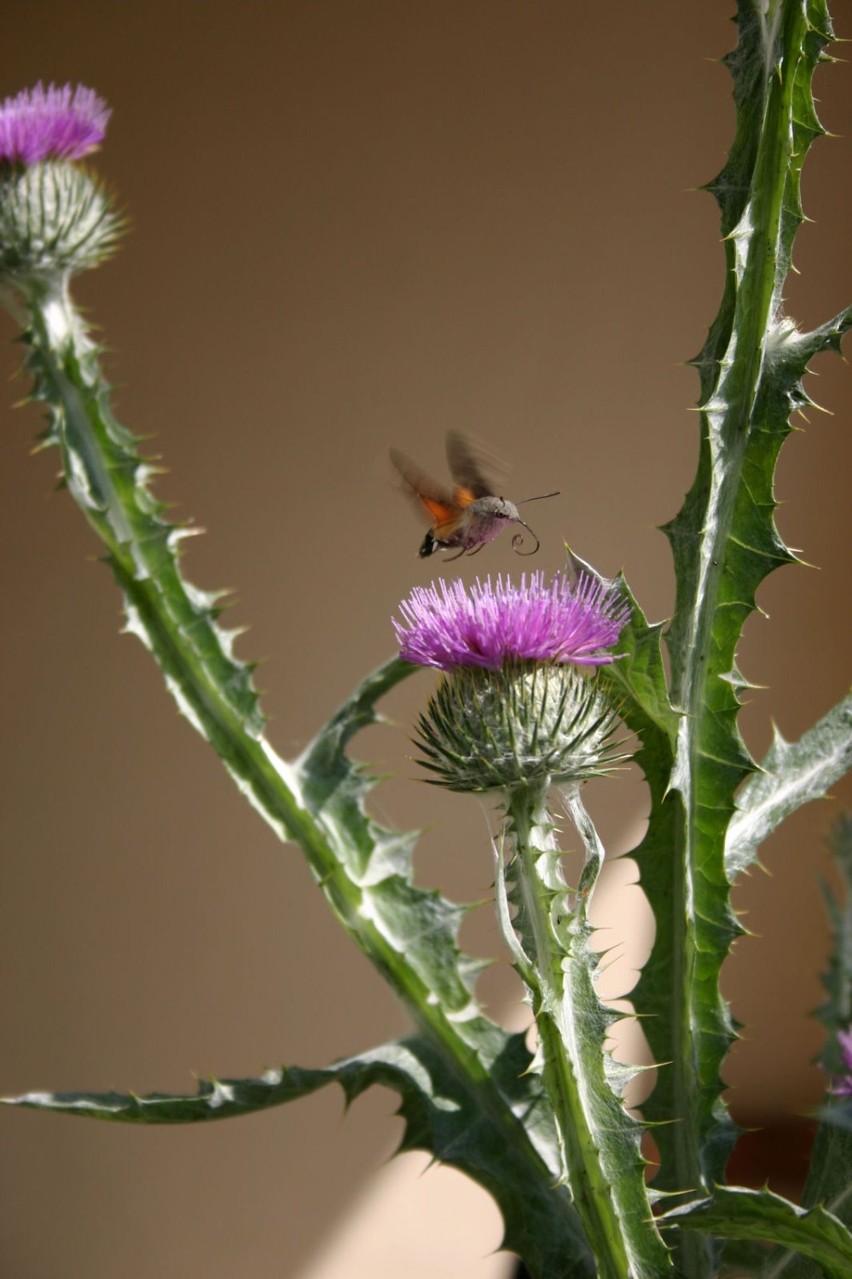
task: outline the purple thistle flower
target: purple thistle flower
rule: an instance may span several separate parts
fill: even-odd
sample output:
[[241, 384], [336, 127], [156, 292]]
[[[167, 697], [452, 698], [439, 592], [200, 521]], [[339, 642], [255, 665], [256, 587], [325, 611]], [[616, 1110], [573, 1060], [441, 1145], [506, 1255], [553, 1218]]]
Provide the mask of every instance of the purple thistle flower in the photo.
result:
[[60, 87], [51, 84], [46, 89], [40, 81], [34, 88], [23, 90], [14, 97], [8, 97], [0, 103], [0, 161], [31, 166], [50, 158], [75, 160], [96, 148], [104, 138], [110, 111], [105, 102], [91, 89], [79, 85], [73, 88], [70, 84]]
[[852, 1097], [852, 1027], [846, 1031], [837, 1032], [837, 1039], [841, 1049], [845, 1074], [833, 1077], [829, 1091], [832, 1095], [844, 1097]]
[[581, 573], [575, 585], [560, 573], [548, 585], [540, 571], [523, 576], [518, 587], [498, 576], [496, 583], [477, 580], [468, 593], [462, 581], [414, 588], [408, 599], [400, 604], [401, 621], [392, 619], [403, 660], [448, 671], [467, 666], [499, 670], [506, 662], [525, 661], [599, 666], [613, 662], [612, 654], [604, 651], [615, 644], [630, 612], [626, 602], [620, 601], [614, 587]]

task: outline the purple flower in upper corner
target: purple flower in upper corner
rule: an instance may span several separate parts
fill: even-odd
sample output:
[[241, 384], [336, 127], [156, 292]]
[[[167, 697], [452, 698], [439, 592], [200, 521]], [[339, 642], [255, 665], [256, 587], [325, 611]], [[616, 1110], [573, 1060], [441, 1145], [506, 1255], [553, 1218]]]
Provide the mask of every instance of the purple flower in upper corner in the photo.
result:
[[33, 299], [61, 295], [72, 275], [96, 265], [114, 251], [124, 228], [123, 218], [114, 210], [111, 194], [87, 167], [73, 163], [96, 148], [104, 138], [110, 110], [94, 90], [82, 86], [38, 84], [0, 102], [0, 285], [4, 296]]
[[106, 104], [92, 89], [68, 84], [61, 87], [51, 84], [46, 89], [40, 81], [34, 88], [23, 90], [14, 97], [8, 97], [0, 103], [0, 161], [31, 166], [49, 159], [78, 159], [96, 148], [104, 138], [110, 111]]
[[832, 1095], [842, 1097], [852, 1097], [852, 1027], [846, 1031], [838, 1032], [837, 1039], [840, 1046], [845, 1070], [845, 1074], [833, 1077], [829, 1090]]
[[619, 598], [616, 587], [581, 573], [574, 584], [559, 572], [549, 584], [540, 571], [522, 576], [519, 587], [498, 575], [497, 582], [477, 580], [468, 592], [461, 580], [448, 586], [443, 580], [426, 588], [416, 587], [400, 606], [401, 620], [393, 620], [402, 659], [448, 671], [467, 666], [498, 670], [507, 662], [543, 662], [596, 666], [612, 663], [613, 657], [607, 650], [615, 644], [629, 616], [628, 604]]

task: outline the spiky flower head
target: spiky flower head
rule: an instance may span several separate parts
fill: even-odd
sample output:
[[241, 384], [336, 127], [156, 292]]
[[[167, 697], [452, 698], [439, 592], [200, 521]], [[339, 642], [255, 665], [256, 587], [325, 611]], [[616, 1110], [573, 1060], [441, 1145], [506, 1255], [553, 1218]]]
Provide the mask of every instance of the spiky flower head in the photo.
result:
[[96, 148], [104, 137], [110, 110], [92, 89], [38, 85], [0, 103], [0, 284], [22, 293], [53, 292], [64, 286], [71, 274], [95, 265], [114, 249], [122, 229], [121, 219], [113, 212], [109, 196], [95, 178], [75, 162]]
[[436, 782], [458, 791], [482, 791], [561, 782], [576, 782], [609, 771], [620, 756], [612, 738], [618, 715], [598, 678], [580, 667], [599, 667], [614, 660], [608, 648], [615, 644], [628, 614], [613, 585], [583, 575], [574, 585], [561, 574], [548, 584], [539, 572], [515, 585], [504, 579], [479, 581], [468, 591], [461, 582], [415, 589], [400, 607], [401, 621], [393, 621], [403, 658], [414, 663], [437, 667], [446, 673], [418, 725], [422, 762]]

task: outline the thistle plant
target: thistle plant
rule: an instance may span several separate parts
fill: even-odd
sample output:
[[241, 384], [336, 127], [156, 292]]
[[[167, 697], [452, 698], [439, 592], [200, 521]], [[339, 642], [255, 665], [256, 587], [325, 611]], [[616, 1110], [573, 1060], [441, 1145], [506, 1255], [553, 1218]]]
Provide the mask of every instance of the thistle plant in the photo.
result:
[[[758, 586], [773, 569], [795, 560], [774, 526], [773, 472], [793, 414], [810, 403], [801, 381], [814, 355], [839, 348], [852, 308], [804, 333], [784, 314], [782, 297], [801, 214], [799, 178], [810, 143], [821, 131], [810, 86], [833, 34], [824, 0], [739, 0], [737, 49], [729, 58], [738, 121], [727, 164], [709, 187], [719, 205], [728, 266], [721, 305], [698, 358], [700, 434], [696, 477], [678, 515], [667, 526], [677, 583], [674, 615], [665, 634], [670, 676], [662, 659], [663, 626], [648, 622], [624, 578], [610, 583], [574, 555], [551, 582], [540, 574], [480, 581], [470, 590], [450, 578], [411, 593], [393, 622], [400, 652], [369, 675], [296, 760], [282, 760], [269, 743], [251, 671], [218, 621], [221, 600], [186, 581], [179, 558], [183, 535], [151, 490], [152, 471], [135, 436], [113, 417], [98, 349], [71, 297], [72, 278], [115, 251], [124, 221], [86, 158], [104, 140], [109, 111], [92, 90], [36, 86], [0, 105], [0, 297], [22, 331], [32, 395], [48, 412], [42, 445], [59, 447], [65, 488], [99, 539], [123, 596], [127, 628], [148, 647], [182, 713], [219, 755], [229, 776], [280, 839], [299, 846], [334, 916], [397, 994], [412, 1027], [406, 1036], [317, 1069], [286, 1065], [246, 1079], [203, 1081], [191, 1095], [37, 1092], [6, 1100], [14, 1105], [137, 1124], [204, 1122], [277, 1107], [337, 1081], [351, 1100], [376, 1082], [399, 1093], [404, 1149], [419, 1148], [468, 1174], [492, 1195], [505, 1221], [504, 1243], [537, 1279], [704, 1279], [723, 1274], [800, 1278], [852, 1275], [852, 1122], [849, 1117], [852, 1004], [852, 894], [828, 901], [837, 942], [826, 979], [826, 1092], [802, 1203], [726, 1183], [726, 1163], [739, 1135], [724, 1105], [722, 1071], [735, 1031], [719, 986], [720, 970], [740, 930], [730, 903], [730, 887], [756, 860], [760, 844], [793, 810], [826, 792], [852, 763], [852, 698], [845, 698], [795, 743], [777, 737], [762, 762], [751, 759], [739, 733], [738, 643]], [[348, 752], [353, 736], [377, 718], [380, 698], [427, 666], [438, 683], [414, 732], [425, 778], [491, 799], [496, 817], [483, 876], [493, 876], [499, 931], [534, 1014], [535, 1043], [489, 1020], [476, 999], [477, 961], [460, 950], [458, 931], [467, 908], [417, 886], [411, 869], [415, 834], [383, 828], [365, 806], [375, 780]], [[647, 831], [635, 854], [656, 923], [656, 942], [632, 997], [657, 1066], [655, 1086], [638, 1115], [624, 1097], [631, 1074], [609, 1051], [615, 1013], [597, 994], [600, 962], [588, 913], [605, 852], [581, 796], [588, 777], [614, 787], [629, 738], [651, 796]], [[833, 844], [847, 884], [852, 880], [849, 824], [840, 824]], [[583, 860], [575, 885], [567, 881], [562, 854], [579, 843]], [[652, 1176], [645, 1160], [650, 1129], [660, 1164]]]

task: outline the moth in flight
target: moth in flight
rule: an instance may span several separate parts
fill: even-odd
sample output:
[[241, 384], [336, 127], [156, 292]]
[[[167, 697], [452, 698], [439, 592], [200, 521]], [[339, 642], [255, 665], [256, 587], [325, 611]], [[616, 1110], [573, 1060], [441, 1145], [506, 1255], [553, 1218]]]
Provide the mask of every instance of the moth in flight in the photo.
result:
[[463, 433], [452, 431], [447, 434], [446, 452], [453, 483], [451, 487], [433, 480], [415, 462], [395, 448], [389, 450], [391, 460], [421, 511], [425, 512], [431, 523], [418, 552], [425, 558], [441, 548], [457, 552], [447, 557], [449, 561], [465, 554], [473, 555], [509, 525], [518, 523], [536, 543], [528, 550], [523, 549], [524, 533], [514, 533], [511, 546], [517, 554], [532, 555], [540, 548], [539, 538], [521, 517], [517, 508], [522, 504], [559, 495], [557, 490], [516, 503], [495, 494], [496, 485], [486, 474], [488, 463], [495, 463]]

